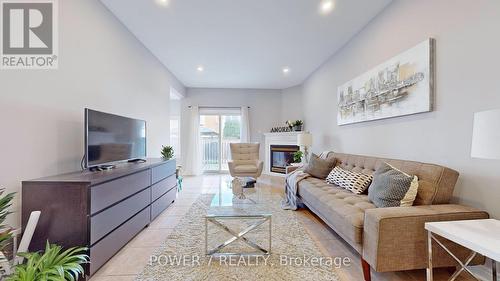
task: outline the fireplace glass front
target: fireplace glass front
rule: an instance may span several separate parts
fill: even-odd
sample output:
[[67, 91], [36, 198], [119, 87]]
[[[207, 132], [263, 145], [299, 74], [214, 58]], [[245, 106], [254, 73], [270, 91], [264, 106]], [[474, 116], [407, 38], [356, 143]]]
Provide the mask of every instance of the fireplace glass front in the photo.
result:
[[293, 153], [299, 150], [299, 146], [293, 145], [270, 145], [270, 171], [272, 172], [286, 174], [286, 167], [290, 165], [293, 161]]

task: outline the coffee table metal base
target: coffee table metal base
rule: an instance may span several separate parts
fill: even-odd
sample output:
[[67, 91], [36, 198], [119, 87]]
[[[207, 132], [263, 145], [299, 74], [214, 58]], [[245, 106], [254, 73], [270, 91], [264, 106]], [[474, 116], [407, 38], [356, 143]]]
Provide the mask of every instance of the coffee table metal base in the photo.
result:
[[[258, 256], [265, 255], [269, 255], [271, 252], [271, 227], [272, 223], [270, 214], [264, 214], [260, 215], [205, 215], [205, 244], [206, 254], [211, 256], [232, 255]], [[208, 224], [211, 223], [233, 236], [233, 237], [212, 249], [208, 249]], [[268, 221], [269, 227], [268, 245], [267, 249], [251, 241], [244, 236], [257, 228]], [[256, 219], [257, 221], [238, 233], [222, 223], [221, 220], [232, 220], [234, 219]], [[224, 248], [233, 243], [240, 240], [256, 250], [255, 252], [247, 253], [239, 253], [221, 252]]]

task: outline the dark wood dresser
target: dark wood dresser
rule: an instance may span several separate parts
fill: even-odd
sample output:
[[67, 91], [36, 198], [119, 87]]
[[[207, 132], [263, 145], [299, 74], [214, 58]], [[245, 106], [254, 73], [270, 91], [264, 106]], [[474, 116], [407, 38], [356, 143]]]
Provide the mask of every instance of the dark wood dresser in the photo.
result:
[[98, 172], [82, 171], [22, 182], [22, 225], [24, 229], [31, 212], [38, 210], [42, 212], [30, 246], [30, 251], [36, 251], [44, 249], [47, 240], [65, 247], [88, 246], [91, 264], [85, 273], [92, 275], [108, 260], [164, 210], [175, 200], [177, 191], [176, 168], [176, 160], [148, 159], [143, 163], [131, 163], [121, 164], [112, 170]]

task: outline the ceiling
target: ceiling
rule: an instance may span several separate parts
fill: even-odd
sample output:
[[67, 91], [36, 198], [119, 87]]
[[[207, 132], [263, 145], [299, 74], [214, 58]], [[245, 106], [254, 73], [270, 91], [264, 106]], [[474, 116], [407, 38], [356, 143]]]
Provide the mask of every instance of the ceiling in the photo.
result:
[[[328, 14], [321, 13], [319, 8], [322, 0], [130, 0], [101, 0], [118, 18], [186, 87], [274, 89], [288, 88], [302, 83], [305, 79], [389, 4], [392, 0], [336, 0], [334, 9]], [[288, 73], [283, 73], [283, 68], [290, 68]], [[196, 70], [203, 65], [203, 71]]]

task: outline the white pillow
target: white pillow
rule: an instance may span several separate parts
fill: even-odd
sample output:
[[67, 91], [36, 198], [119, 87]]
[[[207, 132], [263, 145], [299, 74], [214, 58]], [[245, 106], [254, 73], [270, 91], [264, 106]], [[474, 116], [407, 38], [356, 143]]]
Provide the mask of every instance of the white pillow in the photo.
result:
[[373, 177], [369, 175], [354, 172], [342, 169], [337, 165], [329, 174], [326, 179], [326, 183], [334, 184], [345, 189], [350, 191], [356, 194], [361, 194], [365, 192], [371, 184]]

